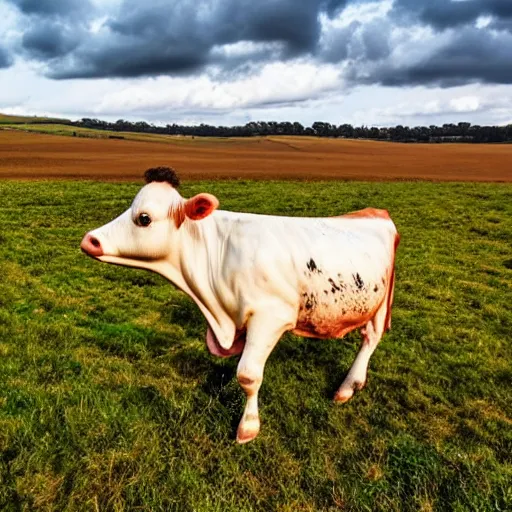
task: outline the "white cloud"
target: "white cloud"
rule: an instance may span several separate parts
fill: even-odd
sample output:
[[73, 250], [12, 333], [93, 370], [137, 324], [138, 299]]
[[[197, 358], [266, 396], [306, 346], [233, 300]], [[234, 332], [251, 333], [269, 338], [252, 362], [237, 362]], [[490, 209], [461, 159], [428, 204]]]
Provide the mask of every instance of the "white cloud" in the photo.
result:
[[333, 66], [316, 67], [311, 64], [298, 62], [291, 66], [282, 64], [269, 66], [253, 77], [223, 83], [205, 75], [193, 79], [161, 77], [154, 79], [121, 80], [121, 79], [54, 81], [40, 76], [30, 67], [22, 63], [9, 70], [0, 70], [0, 111], [15, 114], [27, 114], [61, 116], [76, 119], [83, 117], [98, 117], [113, 121], [117, 119], [144, 120], [160, 124], [172, 123], [195, 124], [204, 123], [229, 125], [240, 124], [253, 120], [297, 121], [309, 126], [315, 121], [324, 121], [337, 124], [350, 123], [354, 125], [381, 126], [401, 124], [413, 126], [465, 121], [475, 124], [510, 124], [511, 87], [504, 85], [472, 85], [447, 89], [418, 87], [412, 88], [386, 88], [373, 85], [345, 89], [339, 71]]
[[490, 16], [482, 16], [478, 17], [475, 23], [475, 27], [479, 29], [485, 28], [489, 26], [492, 21], [492, 17]]
[[236, 58], [247, 57], [265, 52], [276, 52], [283, 49], [284, 45], [282, 43], [274, 42], [270, 43], [247, 41], [239, 41], [235, 43], [220, 45], [215, 45], [212, 49], [210, 53], [215, 56], [230, 58]]
[[477, 111], [480, 107], [480, 101], [478, 97], [474, 96], [463, 96], [450, 100], [449, 104], [453, 111], [458, 112], [473, 112]]
[[508, 86], [482, 85], [469, 85], [449, 89], [417, 87], [413, 88], [382, 88], [375, 86], [359, 88], [346, 99], [345, 105], [359, 104], [359, 108], [354, 109], [348, 117], [350, 123], [357, 125], [368, 125], [387, 126], [401, 124], [409, 126], [451, 123], [466, 121], [476, 124], [491, 124], [506, 125], [510, 117], [510, 110], [506, 107], [512, 100], [512, 92]]
[[326, 64], [319, 66], [306, 62], [285, 63], [277, 62], [266, 65], [257, 73], [248, 77], [239, 78], [229, 82], [217, 82], [205, 74], [199, 77], [185, 78], [160, 77], [156, 79], [140, 79], [128, 86], [105, 95], [92, 109], [98, 114], [139, 113], [152, 111], [176, 109], [181, 110], [229, 110], [253, 107], [257, 105], [299, 102], [340, 87], [340, 75], [334, 66]]

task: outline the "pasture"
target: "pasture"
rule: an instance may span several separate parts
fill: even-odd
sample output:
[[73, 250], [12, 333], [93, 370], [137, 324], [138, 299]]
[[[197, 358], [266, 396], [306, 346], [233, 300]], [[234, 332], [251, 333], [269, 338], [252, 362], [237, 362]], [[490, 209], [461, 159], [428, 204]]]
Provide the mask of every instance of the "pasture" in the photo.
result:
[[[185, 181], [180, 191], [187, 197], [204, 190], [216, 194], [223, 209], [289, 215], [330, 216], [372, 205], [389, 209], [402, 237], [397, 257], [397, 275], [392, 330], [386, 335], [370, 361], [368, 386], [345, 405], [332, 404], [332, 397], [354, 359], [360, 341], [357, 333], [342, 340], [321, 341], [286, 335], [269, 358], [260, 397], [262, 432], [254, 442], [240, 447], [233, 441], [244, 401], [235, 376], [237, 359], [221, 360], [209, 355], [204, 342], [206, 323], [190, 300], [157, 275], [101, 264], [79, 253], [79, 243], [85, 232], [106, 222], [126, 209], [141, 184], [64, 181], [0, 181], [0, 510], [295, 511], [503, 511], [512, 509], [512, 311], [510, 307], [512, 290], [512, 186], [508, 184], [401, 182], [397, 183], [240, 181]], [[154, 163], [127, 152], [123, 161], [127, 178]], [[97, 142], [66, 137], [59, 162], [66, 158], [66, 144]], [[105, 158], [105, 174], [112, 170], [105, 151], [87, 158]], [[58, 167], [36, 162], [27, 173]], [[115, 147], [137, 142], [107, 141]], [[261, 141], [269, 148], [286, 144]], [[51, 148], [54, 138], [43, 135]], [[193, 174], [191, 166], [181, 177]]]

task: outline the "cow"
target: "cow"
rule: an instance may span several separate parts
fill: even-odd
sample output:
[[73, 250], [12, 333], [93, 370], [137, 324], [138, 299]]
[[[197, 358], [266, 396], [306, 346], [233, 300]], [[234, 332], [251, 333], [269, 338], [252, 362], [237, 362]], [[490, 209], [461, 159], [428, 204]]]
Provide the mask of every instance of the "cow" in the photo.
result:
[[157, 167], [145, 171], [145, 184], [133, 200], [131, 207], [111, 222], [85, 234], [80, 247], [88, 255], [103, 262], [149, 270], [162, 275], [191, 297], [207, 320], [206, 345], [214, 356], [227, 357], [241, 354], [237, 368], [237, 379], [246, 396], [245, 408], [237, 430], [237, 442], [244, 443], [253, 440], [260, 431], [258, 396], [267, 359], [283, 334], [288, 331], [301, 336], [325, 339], [339, 338], [360, 327], [362, 344], [353, 364], [334, 397], [337, 402], [345, 402], [366, 385], [368, 361], [384, 333], [390, 328], [394, 286], [394, 263], [399, 234], [387, 211], [370, 208], [340, 216], [323, 218], [274, 216], [218, 210], [219, 200], [209, 193], [200, 193], [186, 200], [178, 191], [179, 180], [174, 170], [167, 167]]

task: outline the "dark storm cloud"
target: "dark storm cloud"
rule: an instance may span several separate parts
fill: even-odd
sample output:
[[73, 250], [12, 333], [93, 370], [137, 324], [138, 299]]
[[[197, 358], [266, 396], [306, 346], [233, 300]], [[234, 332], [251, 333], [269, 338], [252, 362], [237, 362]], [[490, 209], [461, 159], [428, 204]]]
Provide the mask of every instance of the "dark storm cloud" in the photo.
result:
[[350, 0], [327, 0], [324, 5], [325, 10], [330, 17], [334, 16], [342, 10], [348, 4]]
[[92, 6], [89, 0], [6, 0], [10, 3], [14, 5], [22, 12], [29, 15], [35, 15], [43, 17], [54, 17], [75, 18], [92, 11]]
[[[117, 16], [108, 20], [102, 32], [93, 38], [69, 60], [51, 70], [54, 77], [63, 78], [113, 76], [140, 76], [154, 74], [189, 73], [202, 68], [209, 63], [219, 63], [219, 56], [211, 54], [216, 47], [247, 41], [255, 43], [281, 43], [282, 49], [279, 58], [286, 59], [311, 53], [317, 45], [321, 28], [318, 14], [325, 9], [339, 9], [346, 3], [341, 1], [307, 0], [299, 2], [292, 0], [261, 0], [257, 3], [252, 0], [192, 1], [170, 2], [166, 1], [144, 2], [133, 0], [123, 0]], [[276, 57], [274, 46], [267, 53], [261, 52], [247, 57], [252, 60], [269, 58], [271, 53]], [[221, 64], [229, 69], [230, 63], [228, 58]]]
[[8, 54], [6, 50], [1, 47], [0, 48], [0, 69], [10, 67], [12, 64], [12, 59], [10, 55]]
[[507, 31], [511, 33], [512, 33], [512, 17], [508, 19], [503, 19], [495, 20], [490, 23], [489, 28], [494, 30], [501, 31]]
[[[315, 62], [329, 63], [347, 68], [353, 83], [376, 83], [401, 86], [423, 84], [451, 85], [472, 82], [511, 83], [510, 66], [512, 23], [512, 0], [396, 0], [388, 13], [368, 22], [356, 19], [349, 24], [322, 24], [322, 20], [344, 15], [344, 9], [350, 4], [364, 3], [368, 0], [122, 0], [102, 19], [106, 11], [99, 11], [90, 0], [7, 0], [22, 13], [21, 27], [24, 32], [19, 45], [23, 55], [46, 63], [48, 76], [56, 79], [130, 77], [166, 75], [191, 75], [212, 69], [223, 79], [251, 74], [264, 63], [300, 57]], [[442, 35], [443, 45], [409, 39], [405, 29], [430, 26]], [[476, 29], [475, 22], [482, 16], [490, 16], [489, 26]], [[397, 60], [394, 50], [396, 43], [403, 46]], [[0, 64], [9, 62], [9, 56], [0, 54]], [[94, 19], [95, 31], [90, 29]], [[409, 57], [407, 44], [412, 50]]]
[[22, 38], [22, 47], [34, 58], [42, 60], [49, 59], [65, 55], [74, 49], [78, 44], [80, 40], [79, 31], [70, 29], [70, 28], [59, 23], [45, 21], [35, 25], [25, 32]]
[[473, 82], [481, 82], [503, 84], [512, 84], [512, 66], [510, 65], [512, 52], [512, 35], [506, 34], [501, 36], [473, 28], [464, 28], [447, 45], [421, 62], [395, 69], [382, 66], [367, 81], [393, 86], [430, 84], [445, 87], [461, 85]]
[[391, 48], [389, 43], [391, 28], [388, 24], [374, 22], [366, 25], [362, 33], [362, 40], [364, 44], [366, 58], [371, 61], [378, 60], [385, 58], [390, 54]]
[[394, 6], [394, 11], [397, 16], [427, 24], [439, 30], [466, 25], [473, 23], [481, 16], [492, 16], [498, 19], [512, 18], [512, 0], [467, 0], [463, 1], [443, 0], [396, 0]]
[[89, 0], [6, 0], [11, 4], [15, 6], [23, 15], [18, 28], [22, 30], [22, 35], [18, 45], [24, 56], [44, 62], [64, 56], [76, 48], [87, 33], [87, 24], [94, 13], [94, 9]]

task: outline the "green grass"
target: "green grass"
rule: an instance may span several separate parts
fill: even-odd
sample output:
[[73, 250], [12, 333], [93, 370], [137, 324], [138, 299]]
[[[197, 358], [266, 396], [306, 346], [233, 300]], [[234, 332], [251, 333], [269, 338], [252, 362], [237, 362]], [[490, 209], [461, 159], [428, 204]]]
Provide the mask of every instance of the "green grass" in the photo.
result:
[[243, 406], [243, 397], [235, 378], [237, 359], [220, 360], [208, 354], [204, 342], [205, 322], [190, 300], [157, 275], [101, 264], [79, 253], [81, 235], [113, 218], [128, 206], [139, 185], [84, 182], [0, 182], [0, 510], [290, 511], [503, 511], [512, 509], [512, 312], [510, 307], [512, 287], [512, 189], [511, 185], [406, 183], [295, 183], [233, 181], [184, 184], [184, 196], [207, 190], [217, 195], [225, 209], [292, 215], [332, 215], [370, 205], [389, 208], [402, 236], [397, 259], [397, 281], [392, 330], [386, 335], [371, 360], [368, 387], [343, 406], [330, 401], [357, 353], [359, 338], [354, 334], [343, 340], [317, 341], [286, 335], [269, 359], [260, 399], [262, 433], [253, 443], [239, 447], [233, 439]]
[[39, 123], [46, 123], [50, 121], [66, 123], [70, 120], [59, 118], [44, 117], [32, 116], [25, 116], [9, 115], [0, 113], [0, 125], [5, 124], [21, 124], [32, 123], [36, 124]]

